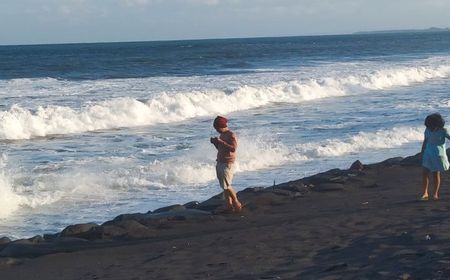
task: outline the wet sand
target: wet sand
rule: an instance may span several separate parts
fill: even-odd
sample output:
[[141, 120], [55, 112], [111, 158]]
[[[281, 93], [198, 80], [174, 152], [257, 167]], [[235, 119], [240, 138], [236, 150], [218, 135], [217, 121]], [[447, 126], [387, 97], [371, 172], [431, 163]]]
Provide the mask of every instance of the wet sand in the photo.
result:
[[173, 206], [150, 213], [122, 215], [102, 225], [89, 224], [72, 226], [60, 233], [0, 244], [0, 279], [229, 279], [450, 279], [450, 177], [448, 172], [443, 175], [440, 201], [417, 201], [421, 191], [421, 170], [417, 156], [404, 159], [396, 158], [377, 164], [365, 165], [363, 170], [334, 170], [268, 188], [250, 188], [240, 192], [239, 196], [247, 205], [240, 214], [222, 214], [220, 195], [202, 203]]

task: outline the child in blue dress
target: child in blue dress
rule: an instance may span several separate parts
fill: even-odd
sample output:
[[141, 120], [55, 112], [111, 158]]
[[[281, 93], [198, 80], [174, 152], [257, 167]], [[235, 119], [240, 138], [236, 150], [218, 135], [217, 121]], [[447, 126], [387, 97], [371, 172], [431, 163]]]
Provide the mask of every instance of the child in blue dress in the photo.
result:
[[445, 122], [440, 114], [436, 113], [426, 117], [425, 122], [426, 129], [424, 135], [424, 139], [421, 150], [423, 171], [423, 194], [420, 200], [428, 200], [428, 189], [430, 178], [432, 176], [434, 183], [434, 188], [433, 200], [439, 200], [439, 191], [441, 180], [441, 176], [440, 172], [445, 171], [449, 169], [449, 163], [446, 152], [445, 143], [446, 138], [450, 140], [450, 135], [444, 127]]

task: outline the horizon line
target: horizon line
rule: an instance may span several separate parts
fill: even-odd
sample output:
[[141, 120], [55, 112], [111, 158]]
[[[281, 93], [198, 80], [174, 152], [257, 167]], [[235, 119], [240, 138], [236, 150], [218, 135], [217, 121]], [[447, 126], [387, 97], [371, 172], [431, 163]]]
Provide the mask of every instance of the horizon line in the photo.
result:
[[166, 42], [191, 41], [225, 40], [244, 39], [253, 39], [276, 38], [310, 37], [336, 36], [355, 35], [366, 35], [371, 34], [375, 35], [379, 34], [396, 33], [402, 33], [427, 31], [432, 32], [434, 31], [439, 32], [443, 32], [450, 31], [450, 28], [428, 27], [430, 28], [416, 29], [391, 29], [383, 30], [361, 31], [357, 31], [349, 33], [336, 33], [322, 34], [300, 35], [291, 35], [269, 36], [260, 36], [238, 37], [227, 37], [205, 38], [195, 38], [173, 39], [146, 40], [104, 41], [71, 42], [38, 43], [12, 44], [0, 44], [0, 47], [29, 46], [59, 45], [95, 44], [102, 44], [133, 43]]

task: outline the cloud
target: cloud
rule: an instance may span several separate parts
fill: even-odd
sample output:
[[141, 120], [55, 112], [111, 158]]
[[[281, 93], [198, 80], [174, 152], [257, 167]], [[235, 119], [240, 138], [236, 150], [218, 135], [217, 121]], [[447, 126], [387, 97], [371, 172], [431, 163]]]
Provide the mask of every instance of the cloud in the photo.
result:
[[220, 4], [220, 0], [189, 0], [188, 2], [196, 4], [202, 4], [210, 6], [214, 6]]
[[29, 11], [34, 13], [37, 17], [48, 17], [53, 18], [57, 16], [69, 17], [97, 13], [97, 8], [93, 1], [83, 0], [50, 0], [44, 2], [40, 5], [29, 6]]
[[124, 0], [124, 3], [128, 6], [132, 7], [139, 6], [145, 6], [149, 4], [151, 2], [148, 0]]

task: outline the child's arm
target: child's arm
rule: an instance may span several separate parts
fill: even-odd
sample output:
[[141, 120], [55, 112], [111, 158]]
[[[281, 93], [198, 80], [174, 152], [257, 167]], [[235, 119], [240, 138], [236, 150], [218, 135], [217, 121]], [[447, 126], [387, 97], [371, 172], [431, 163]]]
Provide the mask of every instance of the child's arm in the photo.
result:
[[424, 149], [425, 151], [426, 141], [426, 137], [423, 141], [421, 151], [421, 155], [423, 155]]
[[426, 145], [427, 141], [428, 129], [426, 129], [424, 133], [424, 136], [421, 150], [420, 155], [422, 158]]
[[237, 141], [235, 136], [233, 135], [232, 134], [230, 141], [231, 139], [231, 144], [226, 142], [219, 138], [218, 141], [218, 145], [222, 145], [221, 146], [226, 148], [229, 152], [235, 152], [237, 148]]
[[445, 130], [444, 128], [445, 132], [445, 137], [449, 140], [450, 140], [450, 136], [446, 128]]
[[218, 142], [219, 142], [217, 137], [213, 137], [215, 138], [210, 138], [210, 142], [214, 145], [217, 150], [218, 148]]

